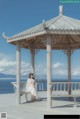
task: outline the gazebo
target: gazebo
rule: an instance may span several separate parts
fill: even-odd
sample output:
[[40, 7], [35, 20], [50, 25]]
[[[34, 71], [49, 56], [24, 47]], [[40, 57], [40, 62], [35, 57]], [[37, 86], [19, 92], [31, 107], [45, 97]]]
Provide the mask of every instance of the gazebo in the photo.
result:
[[[32, 58], [32, 64], [31, 62], [32, 70], [31, 72], [34, 73], [35, 71], [34, 66], [35, 50], [42, 49], [44, 50], [45, 48], [47, 51], [47, 107], [50, 108], [51, 108], [51, 85], [50, 87], [52, 77], [51, 58], [51, 53], [53, 49], [60, 50], [62, 50], [67, 54], [68, 58], [68, 82], [71, 82], [71, 55], [74, 50], [80, 48], [80, 20], [74, 19], [63, 15], [63, 6], [59, 6], [59, 16], [56, 17], [48, 21], [44, 21], [40, 24], [30, 29], [17, 34], [11, 37], [7, 37], [3, 32], [3, 37], [8, 41], [6, 42], [13, 44], [14, 46], [15, 44], [17, 48], [16, 50], [17, 58], [16, 56], [17, 65], [16, 63], [17, 69], [17, 101], [19, 105], [20, 103], [20, 85], [21, 67], [21, 62], [20, 49], [23, 48], [30, 49]], [[71, 93], [71, 89], [69, 89], [69, 94]]]

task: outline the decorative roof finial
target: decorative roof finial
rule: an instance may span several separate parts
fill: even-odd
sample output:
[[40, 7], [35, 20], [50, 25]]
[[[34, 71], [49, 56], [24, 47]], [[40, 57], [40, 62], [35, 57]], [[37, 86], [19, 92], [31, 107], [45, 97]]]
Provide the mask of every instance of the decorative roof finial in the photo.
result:
[[44, 18], [42, 22], [44, 23], [45, 22]]
[[62, 15], [63, 13], [63, 6], [61, 4], [59, 7], [59, 15]]
[[4, 39], [8, 40], [9, 37], [7, 36], [6, 35], [4, 31], [2, 34], [2, 35]]
[[48, 27], [46, 25], [45, 20], [41, 21], [43, 22], [43, 25], [44, 29], [48, 29]]

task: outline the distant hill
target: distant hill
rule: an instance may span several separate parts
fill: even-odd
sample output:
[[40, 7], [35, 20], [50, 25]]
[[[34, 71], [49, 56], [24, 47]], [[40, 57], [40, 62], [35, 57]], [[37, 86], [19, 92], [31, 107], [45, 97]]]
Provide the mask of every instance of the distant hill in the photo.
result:
[[[3, 78], [8, 78], [6, 79], [10, 78], [8, 79], [12, 78], [16, 78], [16, 75], [12, 75], [8, 74], [0, 73], [0, 79]], [[26, 75], [27, 76], [22, 76], [21, 79], [25, 79], [29, 77]]]
[[8, 74], [1, 73], [0, 74], [0, 78], [15, 78], [17, 76]]
[[[63, 77], [65, 76], [57, 76], [59, 75], [55, 76], [53, 74], [52, 79], [53, 80], [57, 80], [55, 81], [60, 80], [68, 80], [68, 76]], [[8, 74], [0, 73], [0, 79], [3, 78], [16, 78], [16, 75], [12, 75]], [[35, 76], [35, 79], [38, 80], [46, 80], [47, 78], [47, 76], [45, 75], [39, 75], [39, 74]], [[80, 76], [72, 76], [72, 79], [80, 79]], [[28, 75], [26, 75], [24, 76], [20, 77], [23, 79], [28, 79]]]

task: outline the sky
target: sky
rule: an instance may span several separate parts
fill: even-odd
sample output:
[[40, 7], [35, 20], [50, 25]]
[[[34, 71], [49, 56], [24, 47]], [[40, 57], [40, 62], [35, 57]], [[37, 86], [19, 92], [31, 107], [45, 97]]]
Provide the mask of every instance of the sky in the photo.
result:
[[[9, 37], [18, 33], [26, 30], [41, 23], [44, 19], [46, 21], [51, 19], [59, 15], [59, 9], [60, 1], [58, 0], [0, 0], [0, 73], [9, 74], [16, 74], [16, 46], [12, 45], [13, 44], [8, 44], [6, 40], [2, 37], [2, 33], [5, 32], [8, 37], [9, 35]], [[67, 72], [67, 55], [66, 55], [61, 51], [52, 50], [52, 76], [55, 78], [66, 78], [68, 73]], [[35, 74], [38, 75], [46, 75], [46, 50], [44, 51], [40, 50], [35, 56]], [[21, 68], [22, 66], [21, 73], [22, 75], [26, 75], [30, 73], [31, 71], [31, 58], [30, 51], [22, 48], [21, 51]], [[64, 15], [67, 16], [80, 20], [80, 3], [71, 4], [66, 3], [65, 5], [63, 2], [64, 11]], [[75, 77], [79, 78], [80, 76], [80, 50], [78, 49], [77, 51], [76, 49], [72, 55], [71, 63], [72, 61], [72, 75], [73, 79]]]

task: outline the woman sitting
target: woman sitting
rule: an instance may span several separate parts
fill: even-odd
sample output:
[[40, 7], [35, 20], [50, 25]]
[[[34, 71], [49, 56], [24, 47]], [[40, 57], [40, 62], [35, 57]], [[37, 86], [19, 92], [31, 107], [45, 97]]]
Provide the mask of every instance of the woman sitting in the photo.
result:
[[29, 76], [28, 81], [27, 79], [26, 91], [31, 93], [31, 99], [32, 101], [37, 100], [39, 100], [38, 94], [36, 88], [36, 84], [33, 73], [30, 73]]

